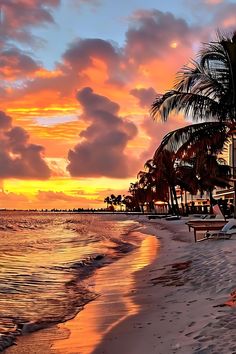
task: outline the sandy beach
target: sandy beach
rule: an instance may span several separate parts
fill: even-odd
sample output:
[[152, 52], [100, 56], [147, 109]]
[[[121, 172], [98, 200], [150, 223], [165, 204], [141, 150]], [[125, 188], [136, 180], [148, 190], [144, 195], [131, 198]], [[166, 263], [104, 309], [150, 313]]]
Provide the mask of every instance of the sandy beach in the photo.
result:
[[235, 333], [236, 323], [234, 303], [230, 295], [236, 288], [235, 278], [236, 272], [236, 261], [234, 255], [236, 251], [236, 241], [234, 237], [230, 240], [209, 240], [194, 244], [193, 232], [189, 232], [185, 224], [186, 218], [177, 221], [153, 220], [148, 221], [145, 216], [136, 216], [135, 219], [140, 222], [140, 228], [134, 232], [146, 233], [140, 248], [108, 266], [100, 269], [88, 281], [91, 288], [100, 295], [96, 299], [85, 306], [84, 310], [73, 319], [64, 323], [17, 338], [17, 344], [5, 350], [6, 354], [71, 353], [76, 354], [160, 354], [179, 353], [183, 354], [236, 353], [236, 337]]

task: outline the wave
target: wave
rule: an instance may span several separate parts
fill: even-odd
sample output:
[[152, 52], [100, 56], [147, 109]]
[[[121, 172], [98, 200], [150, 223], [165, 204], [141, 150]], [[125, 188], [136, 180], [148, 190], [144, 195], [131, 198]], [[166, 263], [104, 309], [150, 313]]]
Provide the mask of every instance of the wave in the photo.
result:
[[[81, 217], [76, 216], [72, 219], [65, 215], [53, 219], [48, 217], [43, 218], [40, 214], [39, 218], [30, 216], [28, 220], [14, 220], [10, 219], [1, 224], [8, 229], [11, 224], [13, 233], [6, 233], [0, 229], [1, 234], [0, 251], [3, 256], [0, 260], [0, 266], [3, 272], [0, 276], [0, 351], [13, 344], [16, 340], [17, 336], [69, 320], [82, 310], [84, 305], [98, 296], [89, 287], [86, 281], [98, 268], [108, 265], [136, 248], [139, 244], [128, 234], [138, 226], [131, 222], [115, 222], [99, 216], [99, 218]], [[27, 228], [27, 224], [31, 224], [31, 228]], [[24, 225], [19, 233], [20, 226]]]

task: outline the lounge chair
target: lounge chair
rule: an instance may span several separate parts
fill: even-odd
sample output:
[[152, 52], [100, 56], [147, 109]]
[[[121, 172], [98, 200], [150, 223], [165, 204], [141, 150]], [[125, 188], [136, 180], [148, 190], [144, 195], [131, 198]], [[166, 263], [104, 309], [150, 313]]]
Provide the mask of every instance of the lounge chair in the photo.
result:
[[170, 215], [172, 216], [168, 216], [164, 219], [168, 221], [169, 220], [179, 220], [182, 218], [178, 215]]
[[221, 238], [230, 239], [235, 233], [236, 235], [236, 220], [234, 219], [231, 220], [225, 224], [221, 230], [217, 232], [206, 232], [205, 237], [207, 238], [205, 239], [214, 238], [216, 239]]

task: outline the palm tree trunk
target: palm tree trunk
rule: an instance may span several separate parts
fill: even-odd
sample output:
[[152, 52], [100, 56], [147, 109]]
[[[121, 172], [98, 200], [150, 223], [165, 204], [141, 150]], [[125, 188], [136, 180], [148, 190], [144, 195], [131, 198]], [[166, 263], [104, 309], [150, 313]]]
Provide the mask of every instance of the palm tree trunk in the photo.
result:
[[180, 214], [178, 202], [177, 197], [175, 186], [172, 186], [174, 199], [176, 204], [175, 203], [175, 207], [177, 215], [179, 215]]
[[213, 202], [212, 189], [209, 190], [210, 205], [210, 213], [213, 213]]
[[141, 204], [141, 210], [144, 215], [144, 206], [145, 205]]
[[169, 187], [169, 192], [171, 203], [171, 213], [173, 213], [175, 208], [174, 205], [173, 195], [171, 187]]

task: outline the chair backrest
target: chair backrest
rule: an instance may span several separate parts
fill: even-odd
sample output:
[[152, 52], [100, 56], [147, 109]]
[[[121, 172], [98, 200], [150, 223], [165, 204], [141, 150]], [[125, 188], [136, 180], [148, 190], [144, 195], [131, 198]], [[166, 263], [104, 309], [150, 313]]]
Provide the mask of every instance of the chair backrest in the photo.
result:
[[215, 216], [216, 219], [224, 219], [225, 221], [225, 217], [222, 212], [218, 204], [217, 204], [213, 206], [213, 212]]
[[234, 219], [232, 220], [231, 220], [223, 227], [221, 231], [226, 233], [230, 231], [231, 229], [235, 229], [236, 227], [236, 220]]

